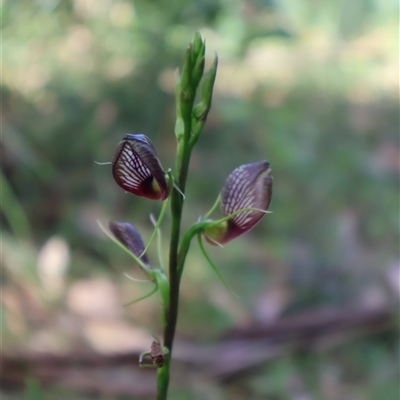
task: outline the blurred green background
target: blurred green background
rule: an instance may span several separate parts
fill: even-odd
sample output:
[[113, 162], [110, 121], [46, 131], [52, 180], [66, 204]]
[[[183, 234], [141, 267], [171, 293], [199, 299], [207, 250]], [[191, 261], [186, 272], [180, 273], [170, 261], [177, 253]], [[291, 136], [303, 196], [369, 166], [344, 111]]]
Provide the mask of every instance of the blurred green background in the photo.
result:
[[[210, 254], [240, 299], [233, 298], [216, 278], [193, 243], [183, 278], [171, 399], [312, 399], [398, 399], [399, 387], [397, 315], [400, 290], [399, 277], [399, 159], [398, 4], [395, 0], [319, 1], [236, 0], [160, 1], [74, 0], [2, 0], [2, 133], [1, 137], [2, 301], [2, 357], [17, 368], [3, 367], [3, 399], [146, 399], [154, 397], [154, 370], [147, 372], [148, 382], [115, 366], [102, 371], [92, 383], [84, 382], [84, 374], [61, 374], [64, 380], [39, 371], [43, 353], [68, 359], [71, 355], [93, 353], [103, 356], [147, 351], [153, 333], [161, 336], [157, 296], [125, 309], [120, 305], [148, 291], [149, 285], [129, 281], [122, 272], [143, 279], [136, 265], [102, 234], [96, 222], [113, 219], [133, 222], [146, 240], [151, 232], [150, 213], [158, 214], [161, 204], [126, 195], [111, 178], [110, 167], [94, 164], [111, 160], [116, 146], [125, 133], [144, 133], [152, 139], [164, 168], [175, 166], [173, 74], [182, 63], [184, 52], [196, 29], [206, 38], [208, 66], [217, 51], [220, 60], [212, 109], [191, 161], [184, 219], [186, 229], [210, 208], [230, 172], [241, 164], [268, 158], [273, 170], [274, 188], [271, 211], [254, 230], [221, 248], [210, 248]], [[295, 338], [269, 338], [268, 346], [284, 345], [282, 351], [223, 378], [186, 355], [196, 346], [222, 346], [239, 330], [244, 344], [252, 343], [254, 334], [283, 320], [314, 313], [316, 321], [331, 311], [348, 316], [383, 312], [386, 323], [364, 323], [355, 333], [346, 329], [340, 340], [327, 340], [329, 346], [296, 347], [296, 325], [291, 331]], [[169, 217], [162, 226], [164, 255], [167, 260]], [[330, 330], [307, 330], [306, 341]], [[150, 259], [157, 263], [154, 247]]]

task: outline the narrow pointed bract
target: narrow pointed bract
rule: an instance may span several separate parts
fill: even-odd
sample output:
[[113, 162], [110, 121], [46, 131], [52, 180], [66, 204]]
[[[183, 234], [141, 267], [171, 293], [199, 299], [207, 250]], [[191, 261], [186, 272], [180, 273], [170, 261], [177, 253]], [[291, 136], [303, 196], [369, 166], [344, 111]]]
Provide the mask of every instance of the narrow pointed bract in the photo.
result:
[[151, 199], [160, 199], [164, 200], [168, 197], [169, 191], [165, 173], [160, 163], [155, 150], [149, 138], [142, 134], [126, 134], [122, 141], [118, 144], [112, 164], [112, 170], [113, 176], [118, 185], [127, 192], [139, 196], [145, 197]]
[[[225, 216], [233, 215], [232, 217], [213, 224], [204, 231], [205, 237], [210, 244], [224, 244], [250, 230], [257, 224], [264, 215], [270, 204], [272, 193], [272, 179], [271, 170], [266, 160], [244, 165], [237, 168], [229, 175], [227, 179], [221, 195], [221, 210]], [[246, 210], [242, 212], [237, 212], [244, 209], [258, 209], [256, 210]]]
[[120, 242], [137, 257], [140, 257], [143, 262], [148, 265], [149, 261], [147, 254], [142, 254], [145, 248], [144, 243], [139, 233], [134, 226], [127, 222], [109, 221], [109, 228], [117, 240]]

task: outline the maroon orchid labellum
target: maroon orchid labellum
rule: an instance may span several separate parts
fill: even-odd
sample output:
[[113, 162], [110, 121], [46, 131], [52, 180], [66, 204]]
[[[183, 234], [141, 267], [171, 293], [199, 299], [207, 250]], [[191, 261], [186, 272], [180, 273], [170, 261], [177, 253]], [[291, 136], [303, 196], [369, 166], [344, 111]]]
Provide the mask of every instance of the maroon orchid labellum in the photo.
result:
[[165, 173], [160, 163], [155, 150], [149, 138], [142, 134], [127, 134], [118, 145], [112, 163], [112, 170], [113, 176], [118, 185], [127, 192], [135, 195], [157, 200], [160, 199], [165, 200], [168, 196], [170, 191], [168, 185]]
[[261, 220], [268, 208], [271, 200], [272, 192], [272, 180], [271, 170], [268, 162], [266, 160], [244, 165], [237, 168], [228, 176], [221, 194], [220, 206], [225, 218], [212, 224], [204, 230], [204, 236], [209, 243], [215, 245], [226, 243], [250, 230]]

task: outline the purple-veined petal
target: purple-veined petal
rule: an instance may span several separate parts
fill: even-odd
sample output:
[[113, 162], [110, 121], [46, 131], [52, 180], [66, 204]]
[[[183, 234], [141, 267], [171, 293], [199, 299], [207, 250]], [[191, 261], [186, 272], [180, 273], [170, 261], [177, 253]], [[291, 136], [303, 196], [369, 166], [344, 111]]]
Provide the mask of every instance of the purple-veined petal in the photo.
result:
[[118, 185], [126, 191], [135, 195], [145, 197], [151, 199], [160, 199], [164, 200], [168, 195], [168, 187], [165, 175], [157, 156], [154, 148], [150, 140], [144, 134], [127, 134], [119, 144], [116, 150], [112, 164], [112, 170], [114, 178]]

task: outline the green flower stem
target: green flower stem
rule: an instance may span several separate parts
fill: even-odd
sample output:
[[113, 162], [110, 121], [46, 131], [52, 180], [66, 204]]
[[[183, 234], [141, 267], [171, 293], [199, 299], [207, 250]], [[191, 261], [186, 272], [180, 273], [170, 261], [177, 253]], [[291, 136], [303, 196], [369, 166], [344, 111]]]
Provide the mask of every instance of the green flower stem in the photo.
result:
[[[183, 269], [187, 254], [189, 250], [192, 239], [206, 228], [208, 227], [228, 220], [234, 216], [243, 212], [250, 211], [257, 211], [265, 213], [270, 213], [267, 211], [255, 208], [243, 208], [221, 219], [216, 221], [212, 221], [204, 219], [192, 225], [184, 235], [182, 239], [181, 244], [178, 255], [178, 268], [179, 278], [182, 276]], [[199, 243], [201, 249], [207, 260], [217, 274], [221, 280], [231, 293], [238, 297], [232, 290], [220, 274], [206, 253], [202, 244], [202, 243]], [[210, 210], [204, 218], [208, 218], [216, 208], [219, 203], [221, 194], [219, 195], [216, 201]], [[200, 242], [201, 242], [201, 238], [199, 238]]]
[[171, 202], [171, 209], [173, 211], [174, 203], [179, 214], [176, 214], [172, 211], [173, 216], [170, 247], [169, 272], [169, 291], [170, 295], [169, 302], [169, 307], [166, 313], [167, 317], [166, 327], [164, 333], [164, 345], [168, 350], [163, 367], [158, 369], [157, 378], [157, 391], [158, 393], [157, 400], [166, 400], [169, 382], [170, 366], [172, 348], [175, 332], [178, 315], [179, 297], [179, 288], [184, 264], [190, 245], [192, 239], [200, 232], [204, 229], [204, 222], [199, 222], [193, 225], [185, 234], [182, 240], [181, 246], [179, 247], [180, 226], [183, 206], [182, 198], [178, 192], [174, 191], [172, 197]]
[[167, 396], [170, 374], [170, 363], [171, 355], [170, 353], [167, 355], [165, 355], [164, 365], [160, 368], [157, 368], [157, 400], [167, 400]]
[[[174, 338], [178, 315], [180, 277], [178, 267], [178, 252], [183, 204], [183, 200], [182, 196], [178, 191], [174, 190], [171, 194], [171, 207], [172, 221], [169, 260], [169, 281], [170, 289], [169, 306], [166, 312], [167, 317], [166, 326], [164, 333], [164, 346], [170, 351], [165, 360], [163, 367], [158, 369], [157, 380], [158, 400], [166, 400], [169, 382], [170, 363]], [[185, 194], [186, 181], [190, 158], [190, 149], [182, 152], [182, 157], [179, 168], [178, 182], [180, 190]], [[179, 144], [184, 146], [184, 141]]]
[[189, 250], [192, 239], [198, 234], [203, 231], [209, 222], [200, 221], [192, 225], [184, 235], [181, 242], [178, 255], [178, 268], [179, 278], [181, 278], [182, 273], [187, 254]]
[[[158, 400], [166, 400], [169, 382], [170, 368], [170, 362], [178, 315], [180, 276], [178, 269], [178, 252], [183, 206], [183, 199], [180, 193], [176, 191], [172, 191], [171, 196], [171, 213], [172, 217], [171, 234], [169, 254], [169, 276], [170, 292], [169, 307], [166, 311], [167, 319], [164, 334], [164, 346], [168, 349], [169, 353], [165, 360], [163, 367], [158, 369], [157, 382]], [[192, 125], [192, 112], [196, 87], [190, 87], [191, 83], [191, 53], [192, 47], [190, 45], [186, 55], [181, 79], [177, 93], [177, 118], [183, 120], [183, 135], [178, 135], [177, 163], [178, 185], [182, 193], [185, 193], [186, 183], [191, 153], [191, 149], [189, 143]]]
[[215, 202], [212, 207], [205, 215], [202, 219], [203, 220], [205, 220], [209, 218], [218, 206], [220, 204], [221, 194], [219, 194]]
[[[176, 115], [175, 133], [178, 143], [176, 160], [175, 165], [176, 169], [177, 183], [181, 193], [174, 189], [171, 193], [171, 215], [172, 219], [169, 255], [169, 305], [165, 304], [166, 324], [164, 332], [164, 346], [168, 351], [165, 356], [164, 366], [158, 368], [157, 381], [157, 400], [166, 400], [169, 382], [171, 356], [178, 315], [180, 281], [186, 256], [192, 239], [201, 229], [199, 223], [192, 226], [184, 236], [180, 245], [181, 224], [186, 183], [192, 148], [202, 129], [211, 103], [211, 97], [213, 85], [213, 79], [209, 77], [206, 81], [207, 88], [203, 91], [203, 101], [207, 99], [204, 93], [209, 95], [208, 100], [201, 111], [202, 120], [199, 125], [197, 116], [193, 112], [196, 93], [198, 87], [203, 76], [204, 66], [205, 44], [200, 34], [196, 33], [186, 52], [181, 74], [175, 74]], [[213, 65], [216, 72], [216, 64]], [[196, 138], [192, 141], [195, 134]]]

